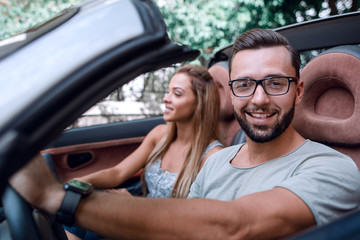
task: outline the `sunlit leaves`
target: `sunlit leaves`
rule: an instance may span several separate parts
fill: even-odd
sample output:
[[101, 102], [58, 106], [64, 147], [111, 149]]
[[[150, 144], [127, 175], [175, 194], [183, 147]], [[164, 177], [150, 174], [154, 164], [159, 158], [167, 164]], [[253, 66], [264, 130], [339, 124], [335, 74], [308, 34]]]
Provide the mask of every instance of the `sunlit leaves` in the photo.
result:
[[55, 1], [49, 0], [0, 0], [0, 40], [15, 34], [23, 31], [29, 28], [39, 24], [51, 18], [60, 12], [61, 10], [70, 6], [85, 1], [83, 0], [59, 0]]
[[[275, 28], [298, 22], [327, 16], [329, 13], [329, 0], [155, 0], [163, 15], [168, 28], [168, 34], [172, 40], [179, 43], [188, 45], [201, 51], [200, 61], [204, 64], [209, 57], [220, 48], [224, 47], [233, 42], [236, 37], [245, 30], [253, 28]], [[349, 11], [352, 6], [352, 0], [338, 0], [336, 5], [345, 8], [345, 10], [338, 9], [342, 12]]]

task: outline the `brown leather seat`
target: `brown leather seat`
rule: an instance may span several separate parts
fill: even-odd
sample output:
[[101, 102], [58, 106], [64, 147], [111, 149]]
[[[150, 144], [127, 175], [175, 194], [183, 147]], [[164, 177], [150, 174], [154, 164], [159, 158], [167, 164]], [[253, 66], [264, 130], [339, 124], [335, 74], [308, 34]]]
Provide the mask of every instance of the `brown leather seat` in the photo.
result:
[[360, 46], [340, 46], [328, 50], [315, 58], [308, 63], [301, 72], [300, 77], [304, 84], [304, 96], [302, 101], [295, 111], [294, 124], [295, 129], [306, 138], [316, 141], [324, 143], [352, 157], [360, 169]]

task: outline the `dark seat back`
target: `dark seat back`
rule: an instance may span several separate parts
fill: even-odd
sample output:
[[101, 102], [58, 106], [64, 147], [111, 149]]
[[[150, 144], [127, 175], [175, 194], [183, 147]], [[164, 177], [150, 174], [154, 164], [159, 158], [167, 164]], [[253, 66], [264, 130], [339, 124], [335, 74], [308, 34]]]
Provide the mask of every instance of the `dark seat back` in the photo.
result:
[[307, 64], [301, 72], [300, 77], [304, 84], [304, 96], [302, 101], [295, 111], [294, 126], [297, 131], [306, 138], [316, 141], [324, 143], [352, 157], [360, 169], [360, 46], [340, 46], [328, 50], [316, 57]]

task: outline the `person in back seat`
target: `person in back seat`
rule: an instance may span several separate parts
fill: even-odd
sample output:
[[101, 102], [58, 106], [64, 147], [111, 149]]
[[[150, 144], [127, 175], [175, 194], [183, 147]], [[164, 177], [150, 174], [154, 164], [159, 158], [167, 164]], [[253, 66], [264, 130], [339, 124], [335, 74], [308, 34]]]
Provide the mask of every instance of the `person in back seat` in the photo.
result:
[[37, 157], [11, 179], [11, 185], [34, 206], [57, 216], [66, 213], [62, 210], [70, 205], [73, 211], [65, 215], [74, 220], [76, 224], [113, 239], [280, 239], [315, 225], [321, 226], [358, 209], [360, 196], [360, 172], [351, 158], [324, 145], [304, 138], [294, 129], [292, 123], [294, 111], [302, 99], [304, 84], [299, 78], [300, 56], [282, 35], [271, 30], [255, 29], [241, 34], [234, 44], [230, 64], [231, 89], [235, 115], [246, 135], [246, 143], [225, 148], [211, 155], [197, 176], [191, 187], [188, 199], [154, 199], [133, 197], [96, 191], [87, 194], [77, 203], [66, 203], [63, 199], [72, 194], [71, 190], [65, 191], [50, 173], [41, 157]]
[[219, 141], [226, 147], [233, 145], [244, 143], [246, 141], [244, 132], [241, 129], [234, 115], [233, 107], [231, 99], [231, 91], [228, 84], [229, 80], [228, 61], [220, 61], [215, 63], [209, 67], [209, 71], [218, 87], [220, 96], [220, 109], [219, 132]]

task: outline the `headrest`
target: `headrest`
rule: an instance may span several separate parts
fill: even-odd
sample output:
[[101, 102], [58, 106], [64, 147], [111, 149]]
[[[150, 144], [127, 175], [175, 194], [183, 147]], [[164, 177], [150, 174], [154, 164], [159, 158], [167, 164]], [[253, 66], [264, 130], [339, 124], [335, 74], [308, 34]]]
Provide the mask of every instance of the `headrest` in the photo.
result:
[[309, 62], [300, 73], [300, 80], [304, 81], [304, 96], [300, 105], [296, 108], [294, 120], [294, 126], [297, 131], [306, 138], [325, 143], [348, 146], [353, 146], [360, 145], [360, 46], [341, 46], [330, 49], [326, 51]]
[[210, 67], [218, 65], [222, 67], [228, 72], [229, 72], [229, 68], [228, 63], [229, 65], [228, 61], [220, 61], [215, 63]]

